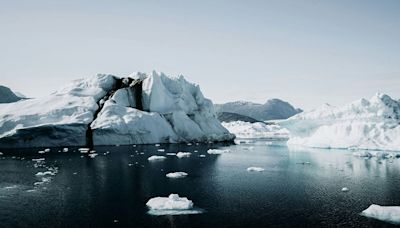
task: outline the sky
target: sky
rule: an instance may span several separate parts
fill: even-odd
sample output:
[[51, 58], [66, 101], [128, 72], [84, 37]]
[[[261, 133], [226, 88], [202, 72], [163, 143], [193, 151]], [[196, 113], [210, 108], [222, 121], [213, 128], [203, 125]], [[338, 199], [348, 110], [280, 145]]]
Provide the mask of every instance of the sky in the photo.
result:
[[172, 76], [183, 75], [188, 80], [199, 84], [205, 96], [217, 103], [239, 100], [244, 100], [262, 103], [271, 98], [280, 98], [306, 110], [314, 108], [324, 103], [342, 105], [362, 97], [369, 98], [377, 92], [387, 93], [396, 99], [400, 99], [400, 1], [338, 0], [257, 1], [211, 0], [194, 1], [186, 0], [144, 1], [100, 0], [94, 1], [72, 0], [66, 1], [48, 0], [6, 1], [0, 0], [0, 84], [7, 86], [30, 97], [40, 97], [50, 93], [71, 80], [101, 73], [108, 73], [123, 77], [137, 71], [145, 72], [160, 71]]

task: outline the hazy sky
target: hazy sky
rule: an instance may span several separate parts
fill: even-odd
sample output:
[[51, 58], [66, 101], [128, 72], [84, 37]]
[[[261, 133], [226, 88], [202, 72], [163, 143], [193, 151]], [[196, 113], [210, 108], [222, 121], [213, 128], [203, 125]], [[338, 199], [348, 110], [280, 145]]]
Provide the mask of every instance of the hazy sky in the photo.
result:
[[36, 97], [46, 95], [72, 79], [84, 77], [99, 73], [107, 73], [124, 76], [134, 71], [149, 72], [154, 69], [172, 75], [182, 74], [190, 81], [200, 84], [204, 94], [216, 103], [237, 100], [264, 102], [270, 98], [282, 98], [301, 108], [310, 109], [326, 102], [337, 106], [362, 97], [370, 98], [378, 90], [400, 99], [400, 1], [353, 1], [349, 0], [337, 1], [281, 1], [236, 1], [230, 0], [192, 1], [188, 0], [140, 1], [84, 1], [0, 0], [0, 83], [29, 96]]

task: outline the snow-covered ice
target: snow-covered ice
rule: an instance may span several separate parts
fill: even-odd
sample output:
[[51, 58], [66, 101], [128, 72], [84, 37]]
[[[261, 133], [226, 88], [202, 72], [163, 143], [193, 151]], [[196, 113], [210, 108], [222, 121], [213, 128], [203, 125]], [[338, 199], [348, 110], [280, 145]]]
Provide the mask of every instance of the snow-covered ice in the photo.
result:
[[202, 213], [202, 210], [198, 209], [196, 209], [192, 206], [194, 206], [193, 202], [185, 197], [181, 197], [180, 198], [178, 194], [171, 194], [167, 197], [159, 197], [151, 198], [146, 204], [149, 209], [148, 213], [152, 215], [169, 215], [192, 214], [197, 214]]
[[190, 157], [191, 155], [191, 153], [189, 152], [179, 152], [175, 155], [179, 158]]
[[247, 171], [252, 172], [261, 172], [265, 170], [264, 168], [258, 167], [251, 167], [247, 168]]
[[166, 177], [171, 178], [182, 178], [187, 176], [188, 174], [184, 172], [174, 172], [166, 174]]
[[148, 161], [161, 161], [166, 159], [166, 157], [164, 156], [152, 155], [154, 156], [150, 156], [148, 159]]
[[230, 150], [228, 149], [210, 149], [206, 152], [209, 154], [219, 154], [230, 153]]
[[223, 121], [222, 125], [227, 128], [229, 132], [235, 134], [237, 138], [244, 139], [242, 138], [265, 139], [287, 139], [289, 136], [289, 132], [285, 129], [277, 125], [258, 122], [253, 123], [241, 121], [235, 121], [227, 123]]
[[361, 212], [361, 215], [371, 218], [377, 219], [383, 221], [395, 224], [400, 224], [400, 206], [382, 206], [374, 204], [373, 204], [368, 207], [368, 208]]
[[[85, 79], [76, 80], [47, 96], [39, 98], [23, 100], [16, 103], [0, 104], [0, 147], [82, 146], [87, 145], [86, 135], [88, 131], [92, 133], [94, 145], [107, 145], [176, 143], [191, 141], [220, 141], [233, 140], [235, 136], [223, 127], [216, 117], [212, 102], [204, 97], [198, 85], [188, 82], [181, 76], [176, 78], [167, 76], [162, 73], [153, 72], [149, 74], [132, 74], [130, 79], [126, 78], [122, 79], [112, 75], [99, 74]], [[120, 81], [129, 82], [134, 79], [144, 80], [137, 84], [127, 85]]]
[[289, 145], [301, 145], [310, 147], [327, 148], [358, 149], [400, 151], [400, 102], [387, 95], [378, 93], [368, 100], [362, 99], [341, 107], [334, 107], [326, 104], [321, 107], [314, 110], [298, 114], [286, 120], [277, 123], [281, 126], [288, 129], [290, 133]]

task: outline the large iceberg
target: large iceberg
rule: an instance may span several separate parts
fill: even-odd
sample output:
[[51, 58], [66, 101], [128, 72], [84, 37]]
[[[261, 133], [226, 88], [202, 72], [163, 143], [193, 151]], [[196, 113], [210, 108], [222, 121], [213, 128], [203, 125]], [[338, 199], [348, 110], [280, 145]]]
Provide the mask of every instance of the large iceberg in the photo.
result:
[[212, 102], [204, 97], [200, 90], [199, 86], [188, 82], [181, 76], [176, 78], [169, 77], [161, 73], [154, 72], [150, 74], [136, 73], [122, 79], [112, 75], [99, 74], [89, 78], [77, 80], [45, 97], [20, 101], [16, 103], [0, 104], [0, 147], [82, 146], [128, 144], [173, 143], [196, 141], [231, 141], [235, 136], [227, 131], [219, 122], [214, 111]]
[[341, 107], [334, 107], [327, 104], [321, 107], [311, 111], [301, 113], [286, 120], [278, 122], [281, 126], [287, 128], [290, 132], [290, 138], [288, 142], [289, 145], [299, 145], [311, 147], [328, 148], [360, 149], [377, 150], [387, 150], [400, 151], [400, 102], [393, 99], [387, 95], [378, 93], [369, 100], [362, 99]]

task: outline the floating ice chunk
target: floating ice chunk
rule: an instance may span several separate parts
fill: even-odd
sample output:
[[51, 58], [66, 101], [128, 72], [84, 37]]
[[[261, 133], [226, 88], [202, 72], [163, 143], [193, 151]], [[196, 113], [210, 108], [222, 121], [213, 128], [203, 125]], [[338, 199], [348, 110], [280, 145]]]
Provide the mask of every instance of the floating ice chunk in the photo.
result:
[[0, 156], [4, 155], [2, 154], [4, 153], [0, 152]]
[[191, 153], [189, 152], [179, 152], [175, 155], [179, 158], [190, 157]]
[[203, 155], [200, 155], [198, 156], [203, 158], [207, 156], [205, 155], [201, 154]]
[[165, 149], [159, 149], [156, 151], [161, 152], [165, 152]]
[[176, 153], [166, 153], [166, 155], [171, 156], [176, 156]]
[[161, 145], [159, 144], [155, 144], [156, 147], [159, 147]]
[[348, 192], [350, 190], [346, 187], [344, 187], [340, 190], [343, 192]]
[[32, 159], [32, 161], [36, 162], [40, 162], [45, 161], [45, 158], [38, 158], [36, 159]]
[[264, 168], [258, 167], [251, 167], [247, 168], [247, 171], [252, 172], [261, 172], [265, 170]]
[[80, 153], [88, 153], [90, 149], [88, 148], [79, 148], [78, 151], [79, 149]]
[[51, 149], [47, 148], [43, 151], [47, 153], [51, 151], [49, 150]]
[[42, 176], [49, 175], [53, 176], [57, 174], [56, 173], [51, 171], [47, 171], [43, 172], [39, 172], [34, 175], [37, 176]]
[[70, 150], [67, 148], [63, 148], [62, 152], [63, 151], [64, 152], [68, 152]]
[[400, 224], [400, 206], [382, 206], [374, 204], [372, 204], [365, 210], [361, 212], [361, 216], [362, 215], [366, 217], [372, 218], [391, 223], [396, 224]]
[[148, 161], [161, 161], [166, 159], [166, 157], [164, 156], [160, 156], [154, 155], [150, 157], [149, 156]]
[[95, 153], [90, 153], [88, 156], [91, 158], [94, 158], [99, 154]]
[[44, 151], [38, 151], [39, 154], [44, 154], [46, 152]]
[[210, 149], [206, 152], [209, 154], [217, 154], [230, 153], [230, 150], [228, 149], [220, 150], [222, 149]]
[[171, 178], [182, 178], [187, 176], [188, 174], [184, 172], [172, 172], [174, 173], [170, 173], [166, 174], [166, 177]]
[[202, 213], [202, 210], [193, 208], [193, 202], [185, 197], [181, 197], [180, 198], [178, 194], [170, 194], [169, 197], [156, 197], [149, 200], [146, 204], [149, 208], [150, 209], [148, 213], [152, 215], [170, 215], [191, 214], [197, 214]]

